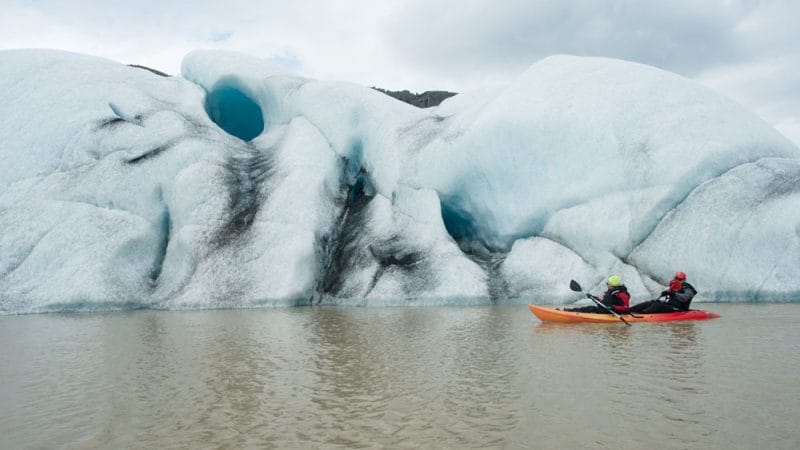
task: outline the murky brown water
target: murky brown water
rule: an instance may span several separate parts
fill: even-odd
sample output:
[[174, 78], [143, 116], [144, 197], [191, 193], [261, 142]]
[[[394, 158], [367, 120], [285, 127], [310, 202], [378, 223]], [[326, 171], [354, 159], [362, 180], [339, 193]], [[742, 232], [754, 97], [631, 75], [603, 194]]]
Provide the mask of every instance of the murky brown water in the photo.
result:
[[151, 311], [77, 315], [0, 316], [0, 448], [325, 448], [599, 448], [796, 449], [800, 440], [800, 304], [704, 304], [724, 317], [706, 322], [620, 325], [549, 325], [540, 323], [522, 306], [415, 308], [298, 308], [271, 310], [172, 312]]

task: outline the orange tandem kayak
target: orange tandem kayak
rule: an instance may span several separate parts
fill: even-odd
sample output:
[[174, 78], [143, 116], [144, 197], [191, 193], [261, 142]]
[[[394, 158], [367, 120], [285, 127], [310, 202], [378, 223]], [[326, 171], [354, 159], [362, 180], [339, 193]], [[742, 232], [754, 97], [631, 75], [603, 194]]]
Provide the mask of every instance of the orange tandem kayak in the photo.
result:
[[[543, 322], [578, 323], [584, 322], [595, 323], [622, 323], [618, 318], [611, 314], [604, 314], [573, 312], [552, 308], [534, 305], [529, 305], [529, 308], [534, 315]], [[717, 314], [709, 311], [701, 310], [689, 310], [687, 311], [682, 311], [652, 314], [634, 314], [636, 315], [624, 314], [620, 315], [628, 322], [660, 322], [690, 320], [705, 320], [721, 317]]]

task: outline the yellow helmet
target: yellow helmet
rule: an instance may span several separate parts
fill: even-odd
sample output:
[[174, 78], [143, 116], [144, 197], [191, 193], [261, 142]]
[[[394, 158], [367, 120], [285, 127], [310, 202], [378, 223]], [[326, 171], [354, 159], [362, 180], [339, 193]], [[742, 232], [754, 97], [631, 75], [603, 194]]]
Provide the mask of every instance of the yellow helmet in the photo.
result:
[[609, 286], [616, 287], [622, 285], [622, 281], [620, 277], [617, 275], [613, 275], [608, 278], [607, 283]]

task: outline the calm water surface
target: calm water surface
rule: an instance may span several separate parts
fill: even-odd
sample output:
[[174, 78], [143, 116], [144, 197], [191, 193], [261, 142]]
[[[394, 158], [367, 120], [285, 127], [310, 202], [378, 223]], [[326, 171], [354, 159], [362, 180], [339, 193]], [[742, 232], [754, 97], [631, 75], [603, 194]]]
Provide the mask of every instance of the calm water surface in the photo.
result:
[[183, 448], [190, 447], [255, 448], [508, 448], [797, 449], [800, 443], [800, 304], [704, 304], [724, 317], [706, 322], [618, 325], [597, 324], [569, 325], [541, 324], [522, 306], [416, 308], [299, 308], [266, 310], [172, 312], [154, 311], [96, 314], [0, 316], [0, 448]]

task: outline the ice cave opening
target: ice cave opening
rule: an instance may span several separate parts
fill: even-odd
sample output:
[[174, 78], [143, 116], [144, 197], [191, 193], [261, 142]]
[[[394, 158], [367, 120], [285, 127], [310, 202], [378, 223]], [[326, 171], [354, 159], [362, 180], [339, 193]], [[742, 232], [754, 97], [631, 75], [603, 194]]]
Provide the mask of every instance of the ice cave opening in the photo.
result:
[[441, 211], [442, 217], [446, 230], [464, 252], [475, 255], [482, 254], [488, 252], [507, 251], [489, 240], [477, 219], [462, 206], [462, 202], [458, 196], [441, 196]]
[[262, 110], [256, 102], [230, 82], [220, 82], [206, 95], [205, 108], [210, 118], [221, 128], [228, 133], [245, 141], [249, 141], [260, 135], [264, 129], [264, 122]]

